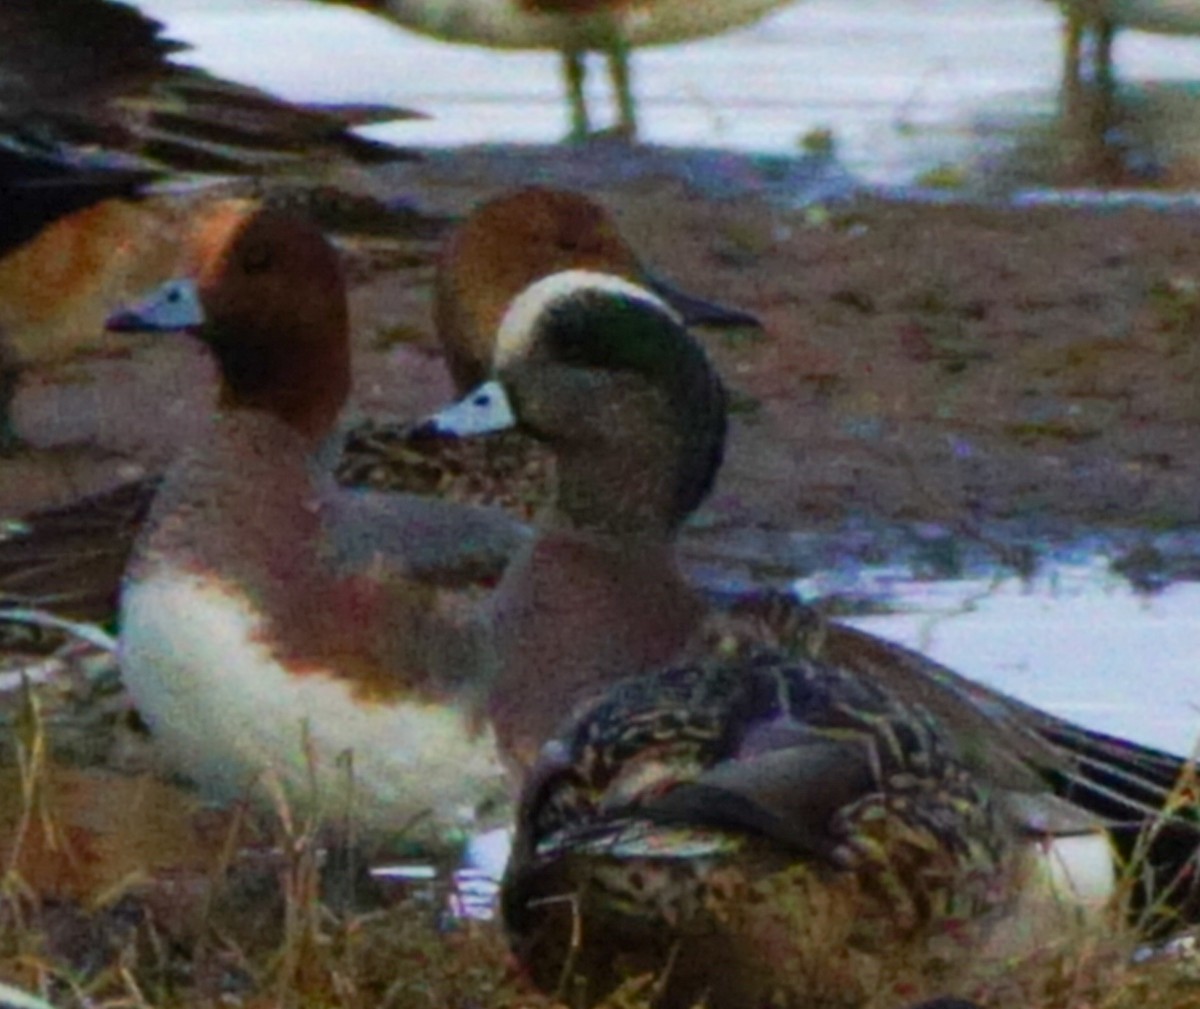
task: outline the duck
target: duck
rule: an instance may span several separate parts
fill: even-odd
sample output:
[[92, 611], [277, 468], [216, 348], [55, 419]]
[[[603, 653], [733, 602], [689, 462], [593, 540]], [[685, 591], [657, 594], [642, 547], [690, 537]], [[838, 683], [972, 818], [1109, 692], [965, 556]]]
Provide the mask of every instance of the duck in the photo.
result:
[[[455, 392], [462, 396], [490, 374], [496, 330], [507, 306], [531, 282], [566, 268], [601, 269], [650, 287], [675, 306], [689, 326], [762, 328], [760, 320], [751, 312], [702, 298], [683, 290], [648, 268], [620, 232], [610, 210], [584, 193], [539, 184], [504, 191], [483, 200], [448, 234], [436, 259], [433, 307], [434, 327]], [[436, 494], [455, 500], [502, 506], [521, 519], [532, 520], [547, 499], [554, 458], [538, 441], [510, 431], [471, 441], [432, 438], [419, 424], [366, 422], [359, 424], [347, 434], [337, 476], [345, 485]]]
[[[690, 324], [701, 326], [760, 326], [754, 314], [692, 295], [650, 271], [620, 232], [610, 210], [583, 193], [543, 186], [528, 186], [487, 197], [450, 231], [436, 258], [433, 321], [455, 392], [463, 395], [489, 373], [495, 332], [506, 304], [539, 276], [574, 266], [601, 268], [653, 287], [678, 307]], [[21, 517], [20, 528], [0, 541], [0, 600], [44, 608], [69, 619], [111, 624], [116, 612], [120, 576], [160, 481], [151, 475], [49, 510]], [[547, 499], [554, 457], [540, 442], [512, 431], [473, 441], [430, 437], [410, 420], [358, 419], [344, 433], [335, 471], [337, 481], [347, 487], [425, 495], [477, 505], [501, 507], [523, 522], [532, 519]], [[481, 584], [494, 584], [503, 566], [478, 568]]]
[[199, 339], [214, 359], [220, 376], [220, 399], [205, 436], [185, 450], [164, 474], [136, 540], [120, 591], [118, 655], [123, 682], [169, 764], [218, 801], [251, 794], [262, 804], [283, 803], [293, 816], [316, 815], [355, 824], [362, 837], [389, 839], [441, 851], [506, 807], [508, 787], [482, 707], [479, 679], [488, 670], [486, 639], [439, 602], [428, 568], [452, 565], [456, 551], [469, 564], [495, 530], [482, 510], [392, 495], [386, 498], [338, 489], [329, 472], [328, 443], [351, 385], [347, 301], [337, 253], [319, 230], [295, 217], [232, 200], [202, 218], [188, 242], [190, 270], [108, 321], [114, 332], [183, 331]]
[[[536, 281], [511, 303], [498, 329], [493, 377], [429, 421], [441, 431], [466, 437], [512, 427], [541, 438], [555, 450], [559, 489], [535, 536], [509, 565], [489, 606], [498, 664], [487, 707], [505, 762], [523, 775], [513, 851], [502, 885], [501, 914], [514, 953], [535, 984], [575, 1004], [593, 1004], [636, 977], [650, 975], [655, 1006], [805, 1004], [836, 992], [848, 1006], [867, 1002], [863, 984], [906, 986], [913, 977], [947, 978], [954, 962], [1004, 962], [1080, 924], [1102, 922], [1117, 879], [1107, 817], [1087, 807], [1086, 788], [1067, 798], [1087, 761], [1054, 744], [1048, 722], [928, 660], [813, 616], [812, 611], [770, 594], [748, 597], [723, 610], [706, 604], [679, 573], [673, 547], [680, 525], [711, 489], [724, 456], [725, 389], [704, 353], [666, 301], [621, 277], [574, 269]], [[1119, 778], [1132, 765], [1113, 758], [1110, 800], [1136, 803]]]
[[671, 44], [710, 36], [754, 23], [791, 0], [726, 0], [699, 4], [685, 0], [646, 0], [633, 4], [618, 0], [381, 0], [356, 0], [355, 6], [375, 12], [408, 29], [442, 40], [505, 49], [548, 49], [560, 52], [570, 118], [569, 142], [581, 142], [592, 136], [592, 123], [585, 96], [586, 52], [599, 52], [605, 55], [617, 106], [617, 123], [612, 135], [633, 140], [637, 135], [637, 114], [631, 81], [630, 54], [635, 47]]
[[[108, 0], [65, 0], [61, 3], [11, 0], [0, 7], [0, 217], [6, 222], [0, 240], [0, 453], [11, 455], [25, 445], [12, 423], [11, 408], [24, 371], [33, 366], [58, 366], [100, 341], [104, 317], [120, 299], [172, 276], [179, 233], [191, 207], [182, 190], [181, 172], [253, 176], [302, 163], [369, 162], [412, 156], [410, 151], [360, 138], [351, 128], [364, 121], [364, 111], [299, 105], [174, 62], [189, 46], [168, 36], [162, 24], [129, 5]], [[389, 109], [378, 114], [411, 117], [410, 110]]]

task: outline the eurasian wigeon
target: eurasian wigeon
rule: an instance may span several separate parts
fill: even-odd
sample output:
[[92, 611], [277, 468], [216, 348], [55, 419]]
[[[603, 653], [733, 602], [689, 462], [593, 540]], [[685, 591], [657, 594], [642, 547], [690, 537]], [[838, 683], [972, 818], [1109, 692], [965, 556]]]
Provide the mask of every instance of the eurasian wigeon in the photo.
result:
[[436, 845], [503, 808], [508, 791], [483, 707], [479, 673], [487, 668], [485, 638], [439, 611], [432, 590], [415, 580], [427, 563], [439, 567], [457, 552], [468, 556], [493, 530], [476, 510], [392, 496], [385, 501], [337, 489], [321, 456], [349, 390], [350, 370], [346, 295], [336, 251], [312, 226], [277, 213], [230, 203], [203, 221], [194, 238], [194, 270], [109, 322], [115, 330], [183, 330], [198, 336], [216, 360], [222, 385], [219, 404], [207, 436], [184, 452], [166, 473], [133, 551], [121, 593], [119, 653], [123, 681], [173, 766], [219, 797], [279, 789], [290, 803], [337, 818], [349, 813], [363, 829]]
[[407, 153], [360, 137], [350, 129], [361, 120], [359, 112], [301, 106], [174, 62], [169, 57], [189, 47], [166, 36], [162, 25], [131, 6], [109, 0], [8, 0], [0, 6], [0, 267], [0, 455], [20, 444], [9, 414], [22, 370], [33, 365], [56, 365], [101, 342], [104, 316], [122, 299], [174, 274], [179, 224], [188, 212], [166, 199], [130, 203], [170, 170], [252, 174], [335, 156], [378, 159]]
[[[903, 649], [829, 623], [779, 597], [751, 597], [720, 613], [703, 604], [677, 571], [674, 536], [715, 480], [725, 441], [725, 396], [707, 357], [666, 302], [620, 277], [570, 270], [536, 282], [511, 303], [498, 330], [495, 377], [434, 419], [439, 428], [467, 435], [513, 425], [547, 442], [557, 454], [558, 493], [535, 538], [506, 571], [491, 609], [500, 666], [488, 708], [507, 761], [529, 770], [503, 895], [504, 920], [517, 955], [540, 985], [592, 1003], [628, 977], [657, 973], [655, 1005], [754, 1006], [832, 986], [852, 1004], [867, 1000], [850, 962], [856, 957], [882, 971], [937, 965], [951, 946], [953, 963], [1025, 953], [1081, 920], [1097, 920], [1116, 888], [1108, 810], [1093, 810], [1108, 801], [1140, 825], [1162, 810], [1172, 780], [1154, 778], [1184, 764], [1172, 757], [1059, 745], [1051, 720]], [[1177, 828], [1197, 843], [1194, 824]]]
[[409, 29], [447, 41], [508, 49], [546, 49], [560, 51], [570, 112], [570, 140], [584, 140], [592, 130], [584, 94], [585, 56], [589, 51], [605, 54], [618, 106], [617, 131], [632, 140], [637, 135], [637, 118], [630, 78], [629, 55], [634, 47], [670, 44], [710, 36], [757, 21], [772, 10], [795, 0], [355, 0], [355, 6], [377, 11]]

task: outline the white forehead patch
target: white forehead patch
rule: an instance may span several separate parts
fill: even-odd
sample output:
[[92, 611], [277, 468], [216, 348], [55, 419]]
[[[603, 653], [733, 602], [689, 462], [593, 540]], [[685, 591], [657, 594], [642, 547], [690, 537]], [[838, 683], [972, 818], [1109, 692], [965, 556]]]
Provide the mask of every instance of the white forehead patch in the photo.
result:
[[499, 368], [527, 351], [536, 330], [538, 320], [552, 305], [584, 291], [594, 291], [613, 294], [641, 301], [661, 311], [682, 325], [682, 318], [670, 305], [646, 289], [620, 276], [585, 270], [568, 270], [549, 275], [529, 285], [511, 301], [501, 321], [496, 338], [494, 365]]

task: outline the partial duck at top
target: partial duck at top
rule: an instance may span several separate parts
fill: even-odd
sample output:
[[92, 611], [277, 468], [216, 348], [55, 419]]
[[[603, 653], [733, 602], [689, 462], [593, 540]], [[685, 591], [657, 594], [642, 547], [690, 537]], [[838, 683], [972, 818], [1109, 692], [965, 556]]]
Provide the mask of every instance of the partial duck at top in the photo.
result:
[[506, 556], [521, 533], [479, 509], [399, 495], [373, 495], [341, 490], [331, 480], [323, 454], [350, 387], [347, 299], [336, 252], [315, 228], [288, 216], [232, 202], [201, 219], [189, 245], [189, 272], [109, 321], [116, 331], [183, 331], [198, 337], [217, 362], [222, 395], [209, 428], [168, 468], [136, 541], [121, 589], [119, 655], [123, 681], [173, 767], [218, 797], [283, 795], [293, 807], [353, 819], [366, 829], [439, 845], [502, 807], [508, 794], [474, 674], [487, 666], [485, 641], [471, 626], [440, 615], [431, 581], [453, 576], [459, 560], [470, 568], [491, 542]]
[[[494, 378], [434, 419], [443, 430], [472, 434], [512, 425], [551, 445], [557, 454], [558, 492], [537, 533], [505, 572], [491, 607], [499, 666], [488, 709], [506, 761], [528, 771], [502, 909], [515, 951], [540, 985], [588, 1005], [634, 975], [657, 974], [656, 1006], [714, 1005], [808, 1004], [804, 997], [837, 990], [841, 1005], [864, 1002], [877, 992], [855, 989], [854, 958], [892, 972], [899, 992], [919, 959], [948, 968], [1032, 951], [1080, 918], [1096, 921], [1113, 892], [1116, 867], [1109, 840], [1126, 826], [1136, 833], [1159, 811], [1186, 762], [1135, 747], [1087, 745], [1084, 730], [1055, 734], [1058, 722], [904, 649], [832, 623], [785, 599], [750, 597], [723, 613], [708, 606], [679, 574], [673, 539], [716, 479], [725, 441], [725, 393], [706, 356], [664, 301], [618, 277], [571, 270], [537, 282], [513, 301], [499, 329]], [[1199, 834], [1187, 811], [1164, 828], [1180, 844], [1157, 849], [1174, 873], [1191, 866]]]
[[0, 453], [14, 451], [20, 444], [9, 415], [22, 369], [35, 364], [57, 365], [98, 340], [104, 316], [121, 297], [171, 274], [179, 222], [170, 214], [177, 201], [135, 205], [128, 202], [176, 171], [255, 175], [319, 161], [377, 160], [408, 156], [406, 151], [358, 137], [351, 128], [374, 117], [399, 118], [413, 115], [402, 109], [327, 108], [299, 105], [174, 62], [187, 45], [166, 36], [162, 25], [129, 5], [108, 0], [6, 0], [0, 7], [0, 298]]
[[175, 62], [172, 57], [189, 49], [187, 43], [166, 36], [163, 25], [127, 4], [106, 0], [7, 0], [0, 8], [0, 206], [5, 222], [0, 253], [13, 247], [56, 219], [109, 196], [131, 195], [159, 169], [234, 173], [259, 171], [334, 151], [357, 159], [384, 160], [411, 155], [406, 151], [357, 136], [351, 128], [373, 118], [406, 118], [416, 114], [400, 108], [340, 108], [297, 104]]
[[774, 9], [796, 0], [354, 0], [354, 5], [379, 12], [407, 28], [448, 41], [507, 49], [548, 49], [560, 52], [570, 115], [569, 140], [582, 141], [593, 132], [585, 95], [585, 56], [590, 51], [605, 55], [617, 103], [616, 132], [633, 140], [637, 134], [637, 114], [631, 79], [630, 56], [635, 47], [676, 43], [710, 36], [757, 21]]

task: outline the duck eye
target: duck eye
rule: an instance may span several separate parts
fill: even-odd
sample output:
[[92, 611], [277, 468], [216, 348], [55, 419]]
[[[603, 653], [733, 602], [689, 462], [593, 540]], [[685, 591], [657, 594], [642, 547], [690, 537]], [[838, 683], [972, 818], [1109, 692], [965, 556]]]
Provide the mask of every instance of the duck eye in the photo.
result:
[[485, 407], [491, 404], [491, 396], [487, 393], [480, 393], [472, 400], [472, 405], [479, 407]]
[[252, 246], [243, 252], [242, 263], [244, 271], [249, 274], [261, 273], [267, 270], [270, 264], [270, 256], [266, 248], [262, 246]]

